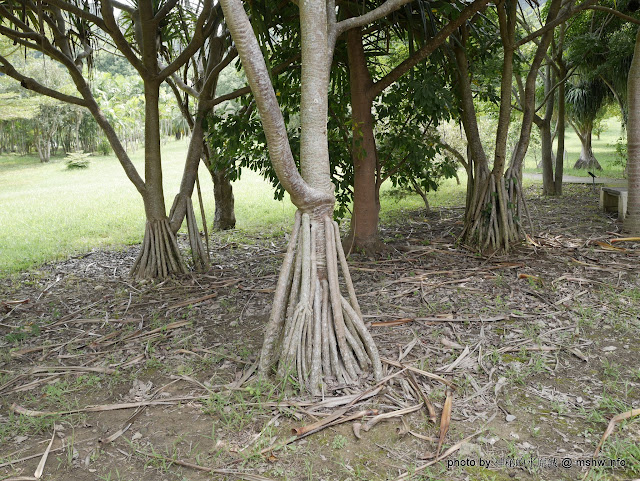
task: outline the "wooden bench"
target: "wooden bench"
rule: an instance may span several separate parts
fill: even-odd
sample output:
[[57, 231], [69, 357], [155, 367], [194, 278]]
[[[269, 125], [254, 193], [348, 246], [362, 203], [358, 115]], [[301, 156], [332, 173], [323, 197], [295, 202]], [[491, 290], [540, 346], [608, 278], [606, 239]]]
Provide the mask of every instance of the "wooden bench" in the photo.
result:
[[602, 187], [600, 193], [600, 200], [599, 204], [601, 209], [612, 212], [618, 211], [618, 219], [622, 221], [625, 217], [627, 209], [628, 189], [626, 188]]

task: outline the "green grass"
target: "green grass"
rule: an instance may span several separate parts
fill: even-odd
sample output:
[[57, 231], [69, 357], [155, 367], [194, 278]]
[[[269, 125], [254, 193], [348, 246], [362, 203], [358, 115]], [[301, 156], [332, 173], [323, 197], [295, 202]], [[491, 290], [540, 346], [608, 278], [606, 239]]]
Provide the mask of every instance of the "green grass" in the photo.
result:
[[[67, 170], [62, 157], [53, 159], [49, 164], [41, 164], [36, 156], [0, 155], [0, 277], [71, 255], [90, 251], [95, 248], [116, 248], [141, 242], [144, 231], [145, 216], [142, 200], [113, 155], [91, 157], [89, 169]], [[292, 226], [295, 209], [287, 195], [283, 201], [274, 200], [272, 187], [256, 173], [244, 169], [241, 180], [234, 183], [235, 205], [238, 231], [251, 235], [288, 231]], [[179, 186], [187, 145], [185, 140], [166, 144], [163, 148], [164, 181], [167, 210]], [[424, 203], [418, 195], [395, 196], [388, 193], [392, 190], [391, 183], [384, 183], [382, 190], [382, 220], [390, 220], [406, 211], [424, 208]], [[459, 186], [453, 178], [443, 181], [440, 191], [428, 193], [432, 206], [461, 206], [464, 202], [466, 178], [462, 169]], [[200, 176], [209, 227], [213, 221], [214, 203], [211, 179], [205, 168], [201, 166]], [[131, 157], [139, 171], [143, 173], [143, 152], [140, 150]], [[194, 192], [194, 206], [198, 198]]]
[[[620, 119], [610, 118], [603, 121], [604, 130], [598, 140], [594, 134], [592, 144], [594, 154], [602, 166], [603, 170], [595, 174], [601, 177], [618, 178], [623, 178], [623, 167], [617, 163], [616, 146], [617, 141], [622, 135]], [[565, 138], [565, 148], [567, 152], [567, 158], [564, 165], [564, 175], [588, 177], [587, 171], [583, 169], [572, 169], [579, 157], [581, 149], [581, 143], [573, 129], [567, 126]], [[541, 173], [542, 169], [535, 167], [541, 157], [539, 141], [534, 141], [533, 138], [525, 160], [524, 171], [531, 173]], [[554, 142], [554, 149], [557, 149], [557, 142]]]
[[[145, 217], [142, 200], [114, 156], [92, 156], [89, 169], [67, 170], [62, 158], [42, 165], [36, 157], [0, 156], [0, 266], [0, 275], [16, 272], [49, 261], [67, 257], [69, 254], [89, 251], [94, 248], [128, 245], [141, 242], [144, 230]], [[234, 185], [236, 203], [237, 229], [258, 231], [267, 227], [271, 229], [290, 228], [295, 208], [287, 198], [283, 201], [274, 201], [271, 187], [257, 174], [245, 170], [240, 181]], [[164, 180], [167, 210], [178, 189], [187, 145], [185, 141], [167, 143], [163, 149]], [[206, 169], [201, 167], [200, 176], [208, 222], [212, 224], [214, 203], [210, 177]], [[143, 152], [140, 150], [132, 156], [139, 171], [143, 172], [142, 163]]]
[[[141, 197], [126, 176], [115, 156], [92, 156], [88, 169], [67, 170], [62, 156], [47, 164], [41, 164], [36, 156], [0, 155], [0, 277], [72, 255], [89, 251], [95, 248], [116, 248], [141, 242], [144, 231], [145, 216]], [[240, 181], [234, 183], [235, 205], [238, 231], [250, 235], [279, 233], [291, 229], [295, 208], [286, 196], [282, 202], [274, 200], [272, 187], [256, 173], [244, 170]], [[164, 180], [167, 210], [179, 186], [187, 145], [187, 140], [166, 143], [163, 147]], [[403, 217], [404, 212], [425, 208], [419, 195], [396, 195], [389, 181], [383, 185], [381, 195], [381, 219], [385, 222]], [[615, 142], [619, 135], [619, 122], [610, 118], [600, 140], [594, 140], [594, 151], [605, 169], [601, 175], [620, 177], [623, 169], [613, 164], [615, 157]], [[443, 180], [439, 191], [428, 193], [431, 207], [463, 207], [466, 188], [466, 176], [463, 169], [459, 169], [460, 185], [453, 179]], [[213, 221], [214, 202], [210, 176], [202, 165], [199, 171], [209, 226]], [[567, 136], [568, 164], [573, 165], [580, 151], [580, 143], [576, 136], [569, 132]], [[526, 171], [534, 171], [536, 151], [538, 145], [533, 141]], [[143, 152], [141, 148], [132, 158], [139, 171], [143, 173]], [[566, 175], [586, 175], [585, 171], [566, 169]], [[198, 201], [194, 192], [194, 205]]]

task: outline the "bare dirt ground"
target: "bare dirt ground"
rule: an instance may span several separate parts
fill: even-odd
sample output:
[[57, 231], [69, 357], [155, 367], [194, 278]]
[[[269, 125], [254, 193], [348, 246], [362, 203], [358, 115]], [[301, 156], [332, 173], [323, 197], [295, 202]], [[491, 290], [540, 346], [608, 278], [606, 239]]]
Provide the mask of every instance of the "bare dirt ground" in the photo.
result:
[[[93, 252], [0, 281], [0, 479], [32, 479], [50, 445], [41, 480], [53, 480], [375, 480], [398, 479], [473, 480], [640, 479], [640, 417], [617, 422], [598, 455], [596, 467], [587, 468], [611, 418], [640, 408], [640, 242], [609, 243], [619, 236], [619, 223], [597, 209], [597, 197], [590, 187], [569, 185], [563, 199], [537, 197], [537, 188], [529, 191], [529, 207], [535, 219], [533, 237], [507, 256], [480, 256], [455, 244], [461, 224], [462, 209], [407, 213], [400, 222], [384, 226], [382, 236], [392, 250], [374, 261], [351, 255], [350, 265], [360, 303], [385, 362], [387, 378], [380, 385], [336, 386], [322, 400], [295, 393], [295, 382], [257, 381], [252, 373], [286, 241], [284, 234], [270, 239], [252, 238], [240, 233], [213, 236], [211, 271], [156, 283], [134, 282], [126, 276], [139, 247], [109, 252]], [[311, 435], [292, 435], [292, 430], [311, 425]]]

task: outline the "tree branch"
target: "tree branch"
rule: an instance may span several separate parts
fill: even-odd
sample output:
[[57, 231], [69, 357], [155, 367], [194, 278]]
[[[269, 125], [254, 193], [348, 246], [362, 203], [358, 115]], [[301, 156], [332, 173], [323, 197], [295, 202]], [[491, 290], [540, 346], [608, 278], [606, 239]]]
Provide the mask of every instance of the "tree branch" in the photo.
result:
[[165, 80], [168, 83], [173, 87], [171, 83], [175, 84], [175, 86], [189, 95], [197, 99], [199, 98], [200, 94], [195, 88], [188, 85], [175, 73]]
[[352, 17], [341, 21], [336, 24], [336, 35], [338, 36], [350, 29], [365, 26], [381, 18], [385, 17], [404, 5], [411, 2], [413, 0], [386, 0], [382, 5], [364, 14], [357, 17]]
[[458, 17], [447, 24], [432, 38], [427, 41], [423, 46], [412, 55], [401, 63], [385, 76], [379, 80], [371, 87], [367, 93], [369, 99], [373, 99], [377, 96], [420, 62], [427, 57], [446, 41], [449, 36], [474, 15], [486, 7], [490, 0], [474, 0], [471, 4], [464, 8]]
[[160, 23], [162, 19], [164, 19], [174, 7], [175, 7], [179, 0], [168, 0], [162, 7], [155, 15], [153, 19], [155, 23]]
[[[229, 65], [233, 59], [237, 58], [238, 53], [235, 47], [232, 47], [227, 53], [225, 57], [208, 72], [203, 84], [201, 92], [208, 92], [211, 90], [214, 83], [217, 79], [221, 71]], [[211, 92], [212, 97], [216, 92]]]
[[113, 12], [114, 6], [130, 13], [134, 12], [130, 7], [124, 8], [120, 3], [113, 0], [100, 0], [102, 14], [106, 27], [105, 31], [110, 35], [117, 47], [131, 64], [140, 74], [144, 78], [149, 78], [149, 73], [142, 61], [138, 58], [120, 30], [114, 17]]
[[441, 138], [436, 141], [438, 141], [444, 149], [453, 155], [463, 166], [467, 171], [469, 166], [468, 163], [462, 154], [455, 148], [449, 144]]
[[57, 100], [67, 103], [84, 107], [88, 107], [86, 100], [80, 97], [70, 96], [49, 88], [41, 84], [34, 79], [30, 77], [20, 74], [6, 58], [0, 55], [0, 61], [3, 65], [0, 65], [0, 72], [1, 72], [20, 82], [21, 86], [26, 89]]
[[211, 33], [216, 22], [211, 21], [204, 27], [205, 23], [209, 18], [213, 10], [213, 4], [212, 0], [205, 0], [205, 4], [196, 24], [193, 37], [189, 43], [178, 56], [178, 57], [159, 73], [159, 77], [162, 81], [176, 71], [192, 57], [204, 43], [206, 39]]
[[130, 14], [134, 14], [135, 8], [130, 5], [126, 4], [123, 3], [117, 0], [111, 0], [111, 2], [110, 2], [114, 7], [119, 9], [125, 11]]
[[589, 9], [594, 10], [607, 12], [611, 14], [615, 15], [621, 18], [626, 21], [640, 25], [640, 19], [635, 18], [630, 16], [611, 8], [602, 6], [590, 6]]
[[280, 182], [290, 195], [293, 203], [303, 211], [310, 208], [327, 204], [331, 205], [335, 202], [333, 195], [328, 195], [309, 186], [303, 179], [295, 163], [289, 142], [285, 124], [261, 50], [241, 0], [220, 0], [228, 27], [232, 35], [245, 70], [246, 75], [254, 94], [267, 140], [269, 152], [272, 164]]
[[535, 112], [538, 112], [544, 105], [550, 96], [558, 89], [560, 85], [568, 80], [573, 74], [577, 68], [577, 66], [574, 66], [567, 74], [564, 78], [557, 82], [556, 83], [552, 88], [545, 96], [545, 97], [541, 102], [537, 108], [535, 108]]
[[544, 26], [515, 43], [516, 48], [521, 46], [553, 29], [567, 20], [576, 14], [591, 7], [598, 0], [586, 0], [581, 4], [573, 8], [568, 6], [563, 8], [561, 12], [555, 20], [548, 23]]
[[[210, 109], [219, 104], [225, 101], [232, 100], [251, 93], [251, 87], [246, 86], [229, 93], [208, 101], [204, 101], [202, 105], [204, 109]], [[297, 54], [275, 67], [271, 71], [271, 76], [278, 75], [294, 62], [300, 59], [300, 54]]]
[[106, 30], [107, 28], [102, 18], [74, 5], [62, 0], [45, 0], [46, 3], [54, 6], [69, 13], [86, 20], [94, 24], [103, 30]]

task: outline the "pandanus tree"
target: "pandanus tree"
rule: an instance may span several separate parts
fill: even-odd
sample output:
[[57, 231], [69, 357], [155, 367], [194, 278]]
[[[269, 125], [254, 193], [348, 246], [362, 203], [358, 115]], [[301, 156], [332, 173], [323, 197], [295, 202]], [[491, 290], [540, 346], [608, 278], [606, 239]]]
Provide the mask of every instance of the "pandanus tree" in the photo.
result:
[[[261, 49], [241, 0], [221, 0], [226, 22], [233, 38], [254, 96], [266, 137], [271, 161], [281, 183], [298, 209], [295, 223], [279, 278], [259, 363], [259, 371], [265, 376], [275, 367], [280, 376], [296, 375], [301, 386], [315, 394], [321, 394], [325, 382], [354, 382], [369, 372], [377, 379], [383, 374], [376, 346], [363, 321], [340, 241], [338, 226], [332, 219], [335, 200], [331, 179], [327, 132], [329, 76], [336, 39], [343, 32], [366, 24], [389, 13], [407, 2], [389, 0], [366, 14], [338, 22], [336, 15], [336, 5], [332, 0], [305, 0], [298, 2], [301, 45], [300, 172], [296, 165], [287, 134], [286, 127]], [[339, 271], [343, 274], [348, 293], [345, 298], [340, 291]]]
[[[79, 95], [66, 94], [37, 81], [16, 69], [9, 59], [0, 55], [0, 71], [20, 82], [23, 87], [44, 95], [88, 109], [104, 132], [123, 169], [142, 197], [146, 215], [145, 235], [141, 251], [132, 268], [132, 275], [136, 277], [165, 277], [172, 274], [186, 272], [186, 268], [178, 248], [176, 234], [189, 210], [195, 175], [193, 167], [199, 160], [199, 153], [190, 150], [180, 190], [169, 219], [166, 212], [160, 146], [160, 117], [159, 104], [161, 84], [187, 62], [202, 46], [216, 25], [213, 0], [194, 2], [177, 0], [128, 2], [124, 3], [114, 0], [102, 0], [96, 3], [84, 0], [51, 0], [43, 1], [21, 0], [2, 0], [0, 4], [0, 33], [22, 47], [41, 52], [49, 58], [65, 67]], [[111, 124], [107, 119], [93, 95], [87, 74], [96, 45], [113, 45], [119, 55], [124, 56], [142, 79], [144, 87], [144, 161], [144, 179], [136, 169]], [[172, 27], [186, 21], [190, 22], [192, 34], [186, 42], [170, 31]], [[162, 64], [162, 54], [170, 48], [175, 54], [167, 65]], [[200, 238], [193, 240], [194, 252], [202, 254]]]
[[604, 83], [599, 77], [591, 79], [583, 79], [569, 86], [566, 93], [566, 101], [568, 117], [570, 123], [573, 127], [581, 143], [581, 150], [580, 155], [574, 166], [577, 169], [595, 169], [602, 170], [602, 167], [594, 155], [592, 147], [592, 136], [594, 128], [594, 124], [599, 113], [604, 104], [609, 91]]
[[[459, 96], [461, 120], [468, 140], [468, 173], [467, 206], [461, 239], [467, 244], [482, 249], [507, 250], [523, 236], [524, 230], [521, 222], [526, 207], [521, 184], [522, 165], [529, 143], [535, 108], [536, 81], [538, 73], [553, 37], [553, 28], [564, 21], [581, 8], [586, 8], [592, 1], [588, 0], [576, 8], [572, 3], [561, 6], [561, 0], [552, 0], [549, 6], [544, 27], [518, 40], [516, 33], [518, 2], [514, 0], [506, 0], [495, 5], [502, 52], [502, 62], [498, 122], [495, 137], [495, 151], [491, 169], [480, 137], [472, 87], [473, 64], [467, 53], [473, 41], [466, 25], [461, 27], [457, 41], [451, 43], [454, 52], [458, 75], [457, 92]], [[533, 57], [529, 63], [521, 95], [522, 117], [517, 143], [510, 159], [507, 158], [507, 142], [511, 119], [514, 64], [516, 49], [534, 39], [538, 39]]]

